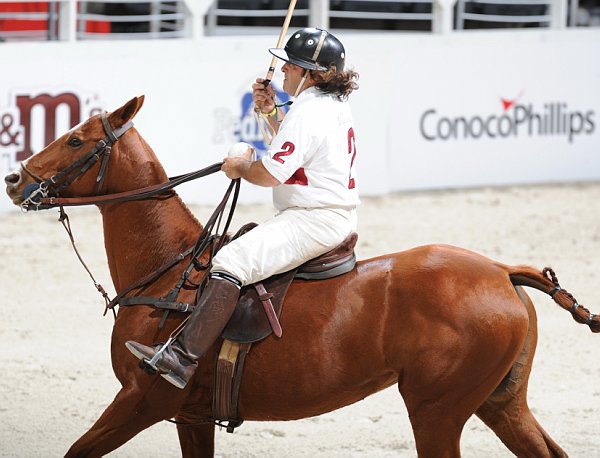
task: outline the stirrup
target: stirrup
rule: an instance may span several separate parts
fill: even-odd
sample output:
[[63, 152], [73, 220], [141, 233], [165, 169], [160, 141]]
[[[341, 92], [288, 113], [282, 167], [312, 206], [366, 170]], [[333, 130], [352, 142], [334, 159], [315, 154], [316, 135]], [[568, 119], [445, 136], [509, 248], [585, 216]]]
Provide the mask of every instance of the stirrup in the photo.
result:
[[185, 380], [173, 372], [171, 371], [167, 373], [160, 373], [161, 377], [162, 377], [170, 383], [176, 387], [180, 389], [184, 389], [187, 383]]
[[156, 364], [163, 352], [164, 352], [174, 339], [173, 337], [169, 337], [169, 338], [166, 342], [154, 355], [150, 360], [143, 358], [143, 361], [150, 367], [156, 371], [160, 371]]
[[131, 346], [126, 343], [127, 348], [140, 360], [139, 367], [151, 376], [161, 371], [156, 364], [163, 352], [164, 352], [174, 339], [174, 338], [170, 336], [166, 343], [161, 346], [151, 359], [148, 359], [145, 354], [138, 351], [135, 347]]
[[141, 359], [138, 364], [138, 367], [143, 370], [146, 374], [150, 375], [154, 375], [158, 372], [157, 368], [153, 367], [148, 364], [149, 360], [145, 359]]

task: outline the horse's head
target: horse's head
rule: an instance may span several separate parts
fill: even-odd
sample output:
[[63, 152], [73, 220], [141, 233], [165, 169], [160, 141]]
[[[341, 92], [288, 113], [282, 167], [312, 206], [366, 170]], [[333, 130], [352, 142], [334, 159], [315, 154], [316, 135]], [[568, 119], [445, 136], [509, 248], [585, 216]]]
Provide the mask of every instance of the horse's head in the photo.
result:
[[21, 168], [5, 177], [6, 190], [13, 203], [27, 210], [42, 208], [39, 204], [42, 197], [50, 197], [60, 195], [64, 197], [87, 196], [101, 194], [113, 147], [132, 125], [131, 121], [143, 104], [144, 96], [134, 98], [118, 109], [111, 113], [93, 116], [51, 143], [38, 153], [21, 163]]

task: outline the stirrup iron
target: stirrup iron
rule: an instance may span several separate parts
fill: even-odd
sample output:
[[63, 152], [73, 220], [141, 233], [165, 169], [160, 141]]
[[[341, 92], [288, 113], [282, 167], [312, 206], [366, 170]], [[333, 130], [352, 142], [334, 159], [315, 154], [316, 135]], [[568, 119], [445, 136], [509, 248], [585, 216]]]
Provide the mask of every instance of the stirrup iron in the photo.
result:
[[174, 337], [169, 337], [165, 344], [158, 350], [150, 360], [146, 359], [142, 359], [140, 364], [147, 373], [149, 370], [153, 373], [160, 372], [160, 369], [156, 365], [157, 361], [158, 361], [162, 354], [168, 347], [174, 339]]

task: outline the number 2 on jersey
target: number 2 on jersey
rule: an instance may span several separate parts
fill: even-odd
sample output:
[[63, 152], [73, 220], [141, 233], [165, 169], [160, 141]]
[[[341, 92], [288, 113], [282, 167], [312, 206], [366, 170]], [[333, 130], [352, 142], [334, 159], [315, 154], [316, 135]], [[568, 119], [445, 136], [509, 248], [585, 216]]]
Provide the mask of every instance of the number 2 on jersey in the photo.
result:
[[352, 169], [356, 154], [355, 135], [352, 126], [348, 131], [348, 154], [352, 155], [350, 166], [349, 180], [348, 189], [355, 189], [355, 180], [352, 176]]
[[288, 141], [287, 141], [281, 146], [282, 150], [279, 152], [273, 155], [273, 160], [274, 160], [282, 164], [286, 163], [285, 162], [285, 160], [281, 158], [292, 154], [294, 152], [295, 148], [294, 144]]

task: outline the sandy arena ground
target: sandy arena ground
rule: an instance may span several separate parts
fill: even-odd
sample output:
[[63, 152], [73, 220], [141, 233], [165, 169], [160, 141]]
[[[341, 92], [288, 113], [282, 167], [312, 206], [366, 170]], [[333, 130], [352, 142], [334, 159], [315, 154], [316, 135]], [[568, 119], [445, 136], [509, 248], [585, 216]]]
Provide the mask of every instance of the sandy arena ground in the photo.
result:
[[[108, 358], [112, 317], [102, 317], [103, 302], [71, 249], [65, 232], [57, 221], [56, 209], [38, 214], [4, 213], [0, 224], [0, 239], [2, 258], [0, 292], [2, 312], [0, 366], [0, 457], [61, 457], [72, 443], [90, 427], [119, 389]], [[400, 194], [377, 198], [364, 198], [360, 211], [358, 256], [362, 259], [419, 245], [439, 242], [462, 246], [507, 263], [554, 267], [562, 285], [593, 312], [600, 313], [600, 184], [561, 185]], [[600, 367], [597, 360], [600, 337], [574, 321], [547, 296], [529, 289], [539, 315], [540, 340], [530, 384], [529, 403], [541, 424], [572, 457], [600, 457]], [[413, 439], [404, 404], [394, 387], [344, 409], [298, 422], [246, 423], [233, 435], [217, 431], [217, 457], [416, 457]], [[113, 294], [105, 261], [99, 212], [94, 208], [69, 210], [78, 246], [97, 279]], [[119, 457], [180, 457], [175, 426], [165, 422], [148, 429], [109, 456]], [[511, 457], [504, 445], [475, 417], [466, 424], [461, 442], [464, 457]], [[272, 213], [270, 205], [240, 206], [233, 229], [247, 221], [260, 221]], [[194, 206], [193, 210], [203, 221], [212, 209]]]

